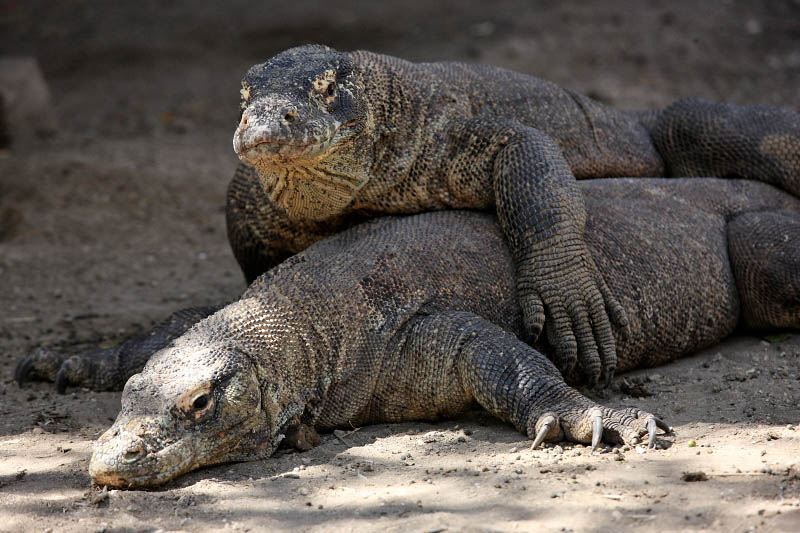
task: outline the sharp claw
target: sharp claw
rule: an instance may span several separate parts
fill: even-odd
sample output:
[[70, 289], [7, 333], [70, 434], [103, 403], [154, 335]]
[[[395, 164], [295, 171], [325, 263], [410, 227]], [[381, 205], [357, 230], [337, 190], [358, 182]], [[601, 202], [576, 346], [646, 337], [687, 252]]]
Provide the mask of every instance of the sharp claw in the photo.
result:
[[59, 370], [56, 377], [55, 383], [56, 389], [58, 394], [65, 394], [69, 381], [67, 377], [65, 369], [63, 365]]
[[602, 412], [598, 409], [594, 409], [591, 415], [593, 419], [592, 422], [592, 436], [591, 453], [593, 454], [601, 441], [603, 432], [603, 421]]
[[33, 358], [29, 356], [19, 363], [16, 369], [15, 374], [15, 379], [19, 387], [22, 388], [33, 366]]
[[538, 432], [535, 438], [531, 447], [531, 450], [535, 449], [543, 440], [547, 434], [552, 428], [556, 422], [556, 418], [552, 416], [548, 416], [545, 420], [542, 426]]
[[655, 440], [657, 423], [655, 417], [652, 416], [647, 419], [647, 426], [649, 438], [648, 441], [648, 448], [655, 448]]
[[662, 420], [656, 417], [653, 417], [655, 421], [657, 427], [661, 429], [666, 433], [672, 433], [672, 428]]

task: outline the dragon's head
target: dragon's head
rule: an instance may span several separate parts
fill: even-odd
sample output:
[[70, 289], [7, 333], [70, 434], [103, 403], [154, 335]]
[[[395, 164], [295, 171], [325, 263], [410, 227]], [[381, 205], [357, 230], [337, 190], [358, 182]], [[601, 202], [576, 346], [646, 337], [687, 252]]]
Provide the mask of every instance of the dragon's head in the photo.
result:
[[[169, 346], [154, 354], [140, 373], [130, 377], [123, 390], [120, 413], [112, 426], [95, 443], [89, 469], [94, 484], [121, 488], [158, 486], [199, 467], [224, 462], [265, 458], [272, 454], [283, 437], [288, 418], [292, 412], [284, 396], [279, 373], [265, 375], [252, 351], [253, 343], [267, 344], [266, 353], [273, 353], [276, 360], [283, 360], [282, 337], [285, 328], [274, 317], [265, 315], [264, 321], [240, 320], [232, 330], [230, 317], [248, 316], [247, 312], [258, 312], [251, 302], [243, 299], [200, 323]], [[238, 343], [236, 328], [247, 328], [255, 322], [259, 325], [252, 340]]]
[[309, 45], [290, 49], [275, 56], [265, 63], [251, 67], [242, 81], [242, 115], [233, 139], [234, 150], [244, 163], [256, 169], [267, 193], [273, 202], [283, 208], [292, 219], [324, 220], [339, 213], [349, 205], [368, 179], [371, 162], [374, 124], [366, 98], [360, 72], [349, 56], [324, 46]]

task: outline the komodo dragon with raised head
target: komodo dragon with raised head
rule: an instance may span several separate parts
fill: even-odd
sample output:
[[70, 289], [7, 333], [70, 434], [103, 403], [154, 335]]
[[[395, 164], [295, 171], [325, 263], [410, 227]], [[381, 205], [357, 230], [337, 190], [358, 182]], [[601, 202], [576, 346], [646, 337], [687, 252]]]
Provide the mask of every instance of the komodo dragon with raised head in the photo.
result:
[[[167, 333], [158, 331], [115, 349], [75, 358], [61, 367], [64, 379], [83, 385], [103, 385], [133, 367], [140, 367], [151, 354], [140, 348], [158, 338], [164, 345], [124, 387], [121, 411], [114, 425], [96, 442], [89, 470], [96, 484], [127, 487], [157, 485], [204, 464], [269, 457], [283, 435], [385, 421], [448, 418], [464, 411], [475, 401], [538, 442], [564, 438], [578, 442], [632, 441], [648, 434], [652, 444], [658, 419], [635, 409], [610, 409], [596, 404], [568, 386], [555, 366], [543, 354], [516, 338], [523, 330], [512, 257], [494, 216], [469, 211], [441, 211], [402, 218], [391, 217], [365, 223], [317, 243], [258, 278], [237, 301], [197, 323], [171, 344], [164, 340], [210, 312], [206, 309], [167, 323]], [[586, 239], [594, 261], [603, 269], [610, 289], [630, 317], [630, 335], [618, 338], [619, 370], [659, 365], [720, 341], [736, 328], [800, 327], [800, 201], [768, 185], [748, 181], [615, 179], [580, 183], [588, 208]], [[36, 356], [21, 362], [18, 379], [37, 366]]]
[[787, 110], [760, 106], [741, 107], [690, 100], [680, 101], [662, 111], [638, 113], [615, 111], [581, 95], [533, 77], [490, 66], [455, 63], [416, 63], [363, 51], [347, 53], [316, 45], [290, 49], [249, 70], [242, 83], [242, 115], [232, 143], [242, 162], [228, 191], [228, 233], [236, 256], [249, 281], [323, 236], [334, 234], [360, 218], [382, 214], [405, 214], [452, 208], [495, 209], [518, 268], [517, 283], [528, 340], [535, 340], [544, 326], [557, 366], [565, 372], [577, 366], [590, 382], [611, 378], [617, 365], [612, 323], [624, 327], [627, 317], [604, 280], [605, 272], [594, 264], [584, 241], [585, 207], [574, 178], [688, 176], [739, 177], [764, 181], [800, 196], [800, 114]]

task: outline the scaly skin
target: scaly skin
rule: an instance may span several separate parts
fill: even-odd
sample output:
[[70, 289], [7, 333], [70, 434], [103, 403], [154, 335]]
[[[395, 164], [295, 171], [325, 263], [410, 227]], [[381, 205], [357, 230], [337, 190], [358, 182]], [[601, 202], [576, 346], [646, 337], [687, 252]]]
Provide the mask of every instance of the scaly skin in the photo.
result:
[[[523, 333], [523, 318], [517, 302], [513, 259], [493, 216], [455, 211], [376, 220], [323, 240], [266, 273], [250, 286], [241, 299], [202, 321], [157, 354], [126, 384], [117, 421], [96, 443], [89, 470], [96, 484], [124, 487], [158, 485], [199, 466], [226, 461], [261, 458], [272, 454], [282, 436], [301, 428], [326, 429], [379, 422], [452, 417], [464, 411], [475, 401], [537, 442], [564, 438], [579, 442], [634, 441], [664, 425], [646, 412], [603, 408], [568, 386], [555, 366], [541, 353], [550, 350], [545, 344], [534, 349], [513, 336]], [[586, 239], [594, 260], [606, 272], [610, 288], [631, 318], [629, 336], [619, 339], [619, 370], [660, 364], [720, 341], [739, 325], [800, 327], [800, 201], [767, 185], [744, 181], [621, 179], [581, 184], [590, 208]], [[770, 219], [771, 229], [764, 230], [764, 216]]]
[[[319, 239], [370, 216], [458, 208], [495, 209], [515, 260], [519, 296], [527, 338], [536, 340], [543, 326], [554, 349], [553, 358], [562, 371], [580, 370], [589, 382], [611, 378], [618, 363], [611, 325], [626, 327], [627, 315], [606, 284], [606, 272], [595, 264], [585, 242], [586, 209], [575, 179], [620, 176], [734, 176], [765, 181], [800, 195], [800, 116], [792, 111], [763, 107], [736, 107], [685, 99], [661, 112], [623, 113], [542, 80], [491, 66], [454, 63], [417, 64], [363, 51], [344, 53], [320, 45], [292, 48], [249, 70], [242, 83], [242, 118], [232, 141], [242, 163], [229, 190], [228, 220], [231, 245], [248, 281]], [[258, 204], [257, 215], [247, 204]]]

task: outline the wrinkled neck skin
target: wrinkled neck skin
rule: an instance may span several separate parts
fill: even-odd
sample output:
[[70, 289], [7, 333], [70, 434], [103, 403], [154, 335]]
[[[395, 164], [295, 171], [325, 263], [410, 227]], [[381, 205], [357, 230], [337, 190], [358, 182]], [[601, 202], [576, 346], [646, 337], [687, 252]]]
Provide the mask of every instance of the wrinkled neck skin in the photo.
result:
[[225, 462], [261, 459], [270, 456], [283, 438], [288, 425], [300, 417], [310, 403], [322, 392], [314, 373], [320, 359], [307, 342], [306, 332], [285, 301], [273, 293], [270, 301], [250, 298], [234, 303], [201, 322], [171, 345], [153, 356], [141, 373], [130, 378], [123, 392], [121, 410], [113, 426], [95, 442], [89, 470], [95, 484], [122, 488], [158, 486], [199, 467]]
[[259, 177], [265, 193], [272, 202], [286, 211], [290, 218], [297, 220], [324, 221], [347, 212], [354, 199], [370, 178], [369, 168], [372, 160], [373, 142], [365, 135], [345, 144], [306, 158], [277, 159], [253, 165]]

